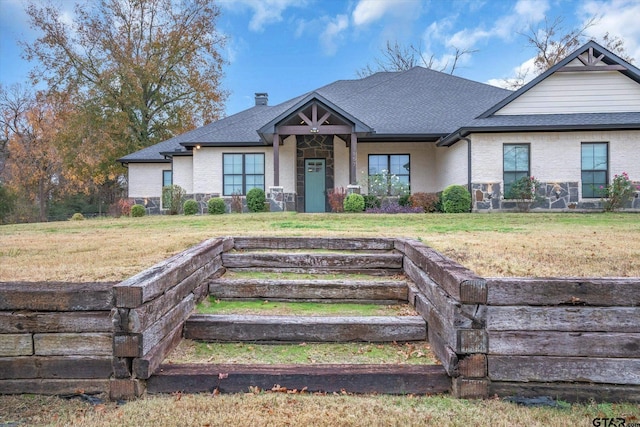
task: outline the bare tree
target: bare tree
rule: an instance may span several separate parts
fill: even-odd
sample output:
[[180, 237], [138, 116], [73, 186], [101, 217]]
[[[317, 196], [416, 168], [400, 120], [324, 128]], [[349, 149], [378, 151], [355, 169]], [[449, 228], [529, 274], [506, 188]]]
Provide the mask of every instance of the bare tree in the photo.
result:
[[[533, 72], [538, 75], [543, 73], [563, 59], [588, 40], [587, 31], [598, 23], [599, 17], [593, 16], [580, 26], [569, 30], [564, 30], [564, 17], [558, 17], [552, 21], [545, 19], [541, 25], [536, 27], [530, 26], [527, 32], [519, 34], [526, 38], [528, 47], [532, 47], [535, 51], [534, 66]], [[595, 40], [606, 48], [626, 61], [632, 63], [633, 59], [627, 53], [624, 47], [624, 42], [619, 36], [612, 36], [608, 31], [602, 38]], [[514, 90], [520, 88], [527, 82], [528, 70], [520, 70], [515, 78], [505, 79], [503, 81], [506, 88]]]
[[412, 44], [408, 46], [401, 45], [396, 40], [393, 44], [387, 40], [385, 49], [381, 49], [381, 56], [374, 59], [375, 67], [368, 64], [363, 68], [357, 71], [357, 75], [362, 78], [373, 74], [377, 72], [383, 72], [404, 71], [417, 66], [420, 66], [442, 72], [448, 72], [452, 75], [457, 67], [460, 58], [465, 55], [477, 52], [477, 50], [463, 49], [454, 47], [453, 59], [450, 65], [449, 61], [438, 66], [435, 56], [432, 54], [428, 57], [426, 57], [421, 46]]

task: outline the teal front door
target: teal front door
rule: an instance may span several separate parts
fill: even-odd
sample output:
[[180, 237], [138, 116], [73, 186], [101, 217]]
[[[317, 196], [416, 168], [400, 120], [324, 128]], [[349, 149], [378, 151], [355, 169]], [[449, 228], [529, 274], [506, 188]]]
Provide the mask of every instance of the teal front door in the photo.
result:
[[305, 212], [325, 212], [325, 200], [326, 196], [325, 185], [325, 159], [305, 159]]

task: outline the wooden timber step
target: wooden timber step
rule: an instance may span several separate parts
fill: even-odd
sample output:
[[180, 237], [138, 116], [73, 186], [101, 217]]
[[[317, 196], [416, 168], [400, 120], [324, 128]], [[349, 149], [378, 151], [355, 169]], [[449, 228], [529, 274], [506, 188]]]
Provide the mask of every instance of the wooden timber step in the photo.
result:
[[383, 269], [402, 270], [403, 254], [391, 252], [355, 254], [351, 252], [341, 253], [303, 253], [281, 252], [227, 252], [222, 255], [222, 263], [225, 268], [300, 268], [321, 270], [326, 269], [346, 271], [355, 270]]
[[147, 380], [147, 393], [170, 393], [180, 391], [186, 393], [212, 392], [216, 390], [222, 393], [233, 393], [248, 392], [253, 387], [261, 390], [321, 392], [377, 393], [388, 394], [433, 394], [448, 393], [451, 388], [451, 380], [441, 365], [224, 365], [202, 364], [176, 365], [166, 364], [160, 366], [157, 372]]
[[427, 324], [421, 316], [367, 316], [345, 317], [237, 315], [224, 315], [196, 314], [189, 317], [184, 328], [184, 338], [203, 341], [218, 341], [237, 342], [241, 341], [266, 342], [391, 342], [423, 341], [427, 339]]
[[343, 302], [349, 301], [368, 302], [378, 302], [388, 304], [399, 302], [406, 302], [408, 298], [408, 282], [401, 280], [382, 280], [376, 281], [354, 280], [280, 280], [248, 279], [228, 279], [220, 278], [208, 281], [210, 295], [220, 299], [248, 299], [291, 300]]

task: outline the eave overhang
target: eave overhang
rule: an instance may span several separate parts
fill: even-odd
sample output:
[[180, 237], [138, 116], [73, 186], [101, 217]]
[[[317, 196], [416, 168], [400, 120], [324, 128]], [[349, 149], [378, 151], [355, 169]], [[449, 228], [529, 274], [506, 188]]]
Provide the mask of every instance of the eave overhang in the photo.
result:
[[631, 123], [627, 124], [596, 124], [574, 125], [543, 125], [533, 126], [529, 125], [525, 126], [506, 126], [484, 127], [464, 127], [438, 141], [436, 145], [439, 147], [448, 147], [453, 145], [462, 139], [474, 133], [503, 133], [526, 132], [563, 132], [586, 131], [611, 130], [640, 130], [640, 123]]

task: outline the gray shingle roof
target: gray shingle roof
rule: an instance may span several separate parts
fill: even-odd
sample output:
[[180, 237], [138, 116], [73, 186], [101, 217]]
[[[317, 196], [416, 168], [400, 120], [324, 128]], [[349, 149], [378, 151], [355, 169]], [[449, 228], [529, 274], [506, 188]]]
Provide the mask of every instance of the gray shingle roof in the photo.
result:
[[184, 149], [183, 144], [209, 144], [224, 146], [265, 144], [256, 131], [277, 117], [287, 112], [310, 94], [316, 93], [368, 126], [374, 129], [375, 135], [389, 137], [420, 135], [447, 135], [465, 124], [510, 94], [510, 91], [420, 67], [416, 67], [403, 72], [382, 72], [357, 80], [340, 80], [274, 106], [256, 106], [123, 157], [118, 161], [129, 162], [158, 161], [165, 159], [161, 153]]

